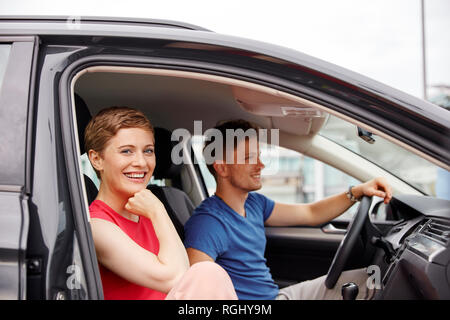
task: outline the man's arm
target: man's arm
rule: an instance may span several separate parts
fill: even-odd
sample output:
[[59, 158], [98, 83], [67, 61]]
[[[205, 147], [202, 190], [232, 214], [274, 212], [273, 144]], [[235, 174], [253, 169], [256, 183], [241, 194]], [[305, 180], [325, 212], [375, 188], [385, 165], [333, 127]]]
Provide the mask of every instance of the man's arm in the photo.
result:
[[[324, 199], [310, 204], [286, 204], [276, 203], [270, 216], [265, 223], [268, 226], [286, 226], [301, 225], [316, 226], [327, 222], [339, 216], [355, 203], [346, 197], [345, 191], [343, 193], [333, 196]], [[382, 178], [376, 178], [365, 183], [359, 185], [352, 188], [352, 192], [355, 197], [359, 198], [363, 196], [376, 196], [384, 198], [384, 202], [388, 203], [392, 196], [392, 191], [386, 179]]]
[[203, 261], [210, 261], [214, 262], [220, 253], [225, 251], [227, 247], [226, 244], [227, 235], [222, 225], [218, 219], [208, 214], [194, 214], [186, 223], [184, 227], [185, 231], [185, 240], [184, 242], [190, 265]]
[[202, 251], [192, 248], [188, 248], [186, 249], [189, 260], [191, 266], [197, 262], [208, 261], [214, 262], [214, 259], [213, 259], [208, 255]]

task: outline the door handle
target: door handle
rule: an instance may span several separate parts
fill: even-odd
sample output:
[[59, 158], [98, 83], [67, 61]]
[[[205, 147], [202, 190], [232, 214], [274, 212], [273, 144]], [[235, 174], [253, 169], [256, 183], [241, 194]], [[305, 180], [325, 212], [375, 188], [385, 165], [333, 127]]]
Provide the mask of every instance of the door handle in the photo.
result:
[[321, 228], [324, 233], [331, 234], [344, 234], [348, 231], [345, 229], [336, 228], [336, 227], [330, 223], [329, 223], [327, 224]]

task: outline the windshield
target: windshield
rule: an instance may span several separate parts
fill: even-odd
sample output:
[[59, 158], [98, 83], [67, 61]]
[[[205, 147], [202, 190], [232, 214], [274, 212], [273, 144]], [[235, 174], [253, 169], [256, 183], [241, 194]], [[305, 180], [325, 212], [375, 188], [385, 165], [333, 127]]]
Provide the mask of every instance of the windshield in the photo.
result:
[[330, 115], [326, 125], [321, 129], [320, 134], [325, 137], [356, 153], [396, 176], [427, 195], [436, 196], [436, 184], [439, 170], [445, 170], [401, 147], [394, 144], [379, 136], [373, 135], [371, 137], [375, 140], [372, 144], [367, 142], [358, 136], [358, 130], [356, 126], [346, 121]]

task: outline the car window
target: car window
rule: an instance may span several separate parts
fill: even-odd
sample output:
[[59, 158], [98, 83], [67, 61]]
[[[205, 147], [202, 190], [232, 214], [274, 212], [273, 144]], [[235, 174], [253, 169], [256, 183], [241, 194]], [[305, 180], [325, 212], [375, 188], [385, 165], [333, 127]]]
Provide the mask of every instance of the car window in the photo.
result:
[[4, 76], [8, 62], [9, 55], [11, 47], [11, 45], [9, 44], [0, 44], [0, 90], [1, 90], [3, 82]]
[[[371, 135], [374, 141], [369, 143], [359, 137], [358, 133], [358, 129], [355, 125], [336, 117], [330, 115], [326, 124], [321, 130], [320, 134], [368, 160], [394, 175], [426, 195], [436, 196], [439, 191], [439, 178], [442, 178], [446, 170], [440, 168], [432, 163], [397, 145], [387, 140], [380, 136]], [[443, 172], [441, 175], [438, 173]]]
[[93, 181], [97, 188], [98, 190], [100, 182], [91, 164], [87, 155], [87, 153], [84, 153], [81, 157], [81, 161], [82, 173], [87, 176]]
[[[270, 146], [260, 143], [261, 159], [266, 168], [262, 171], [262, 187], [258, 192], [268, 197], [276, 202], [289, 203], [307, 203], [316, 201], [332, 195], [346, 191], [350, 185], [355, 185], [361, 182], [343, 172], [315, 159], [311, 158], [292, 150], [276, 146]], [[210, 197], [215, 192], [216, 184], [214, 177], [210, 173], [205, 163], [202, 152], [204, 138], [201, 136], [194, 136], [192, 140], [192, 145], [205, 183]], [[337, 218], [337, 220], [346, 220], [351, 219], [356, 211], [357, 207], [356, 205]]]

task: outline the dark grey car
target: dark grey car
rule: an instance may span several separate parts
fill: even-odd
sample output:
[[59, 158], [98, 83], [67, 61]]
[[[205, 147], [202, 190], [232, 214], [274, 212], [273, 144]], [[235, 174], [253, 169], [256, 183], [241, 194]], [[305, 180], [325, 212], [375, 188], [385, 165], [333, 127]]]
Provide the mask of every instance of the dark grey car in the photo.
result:
[[[254, 121], [266, 128], [280, 130], [280, 145], [325, 162], [359, 180], [365, 180], [379, 174], [387, 175], [394, 186], [394, 200], [385, 207], [376, 199], [368, 199], [357, 215], [358, 223], [343, 219], [320, 227], [267, 228], [266, 258], [274, 278], [280, 287], [326, 274], [333, 278], [346, 268], [378, 265], [380, 289], [375, 299], [450, 299], [450, 201], [438, 198], [388, 166], [395, 160], [412, 167], [426, 162], [426, 168], [450, 171], [450, 118], [449, 111], [342, 68], [289, 49], [255, 41], [217, 34], [196, 26], [176, 22], [98, 18], [80, 18], [75, 21], [62, 17], [3, 17], [0, 21], [0, 299], [103, 299], [103, 294], [94, 245], [89, 225], [88, 205], [96, 193], [94, 177], [88, 178], [82, 158], [83, 151], [82, 131], [90, 117], [103, 107], [117, 104], [134, 106], [144, 111], [155, 126], [169, 132], [182, 127], [194, 136], [194, 121], [201, 120], [205, 131], [224, 118], [242, 118]], [[190, 203], [181, 209], [162, 198], [182, 238], [182, 224], [193, 208], [208, 195], [208, 179], [198, 161], [183, 164], [172, 171], [161, 166], [169, 160], [158, 158], [156, 178], [166, 182], [161, 194], [179, 189]], [[351, 126], [359, 148], [345, 148], [338, 142], [341, 129], [333, 131], [332, 125], [341, 121]], [[401, 149], [371, 149], [366, 141], [375, 136], [376, 144]], [[195, 161], [200, 156], [186, 148], [185, 156]], [[387, 162], [376, 162], [382, 152]], [[160, 155], [172, 149], [162, 145]]]

